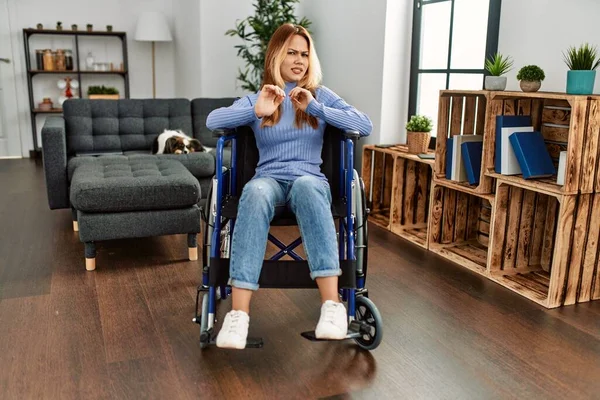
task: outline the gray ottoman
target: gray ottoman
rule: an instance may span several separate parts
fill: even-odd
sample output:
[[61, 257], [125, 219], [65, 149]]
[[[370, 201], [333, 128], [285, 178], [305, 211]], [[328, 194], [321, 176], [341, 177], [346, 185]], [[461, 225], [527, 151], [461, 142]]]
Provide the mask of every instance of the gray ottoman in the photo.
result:
[[70, 190], [70, 200], [74, 213], [74, 228], [79, 231], [80, 239], [85, 245], [86, 270], [95, 270], [95, 242], [104, 240], [145, 237], [176, 234], [188, 234], [189, 260], [197, 260], [197, 235], [200, 231], [200, 210], [197, 204], [201, 197], [200, 186], [197, 179], [178, 161], [150, 159], [146, 157], [104, 157], [90, 157], [80, 164], [73, 173]]

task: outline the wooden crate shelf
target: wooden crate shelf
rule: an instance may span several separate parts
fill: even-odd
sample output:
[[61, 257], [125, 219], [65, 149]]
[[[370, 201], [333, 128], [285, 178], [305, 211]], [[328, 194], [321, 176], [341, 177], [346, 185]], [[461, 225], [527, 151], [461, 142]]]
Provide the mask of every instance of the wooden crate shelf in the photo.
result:
[[367, 193], [367, 199], [371, 212], [368, 219], [374, 223], [422, 247], [427, 247], [427, 231], [429, 200], [433, 160], [420, 158], [416, 155], [408, 153], [406, 146], [398, 145], [388, 148], [378, 147], [374, 145], [365, 145], [363, 149], [363, 168], [362, 175]]
[[492, 209], [490, 202], [484, 197], [466, 193], [434, 183], [431, 198], [431, 213], [429, 227], [429, 249], [434, 252], [446, 258], [481, 274], [485, 274], [488, 255], [489, 233]]
[[497, 199], [494, 208], [494, 220], [491, 229], [489, 266], [488, 271], [491, 279], [516, 292], [548, 308], [553, 308], [592, 300], [596, 286], [600, 286], [600, 282], [596, 282], [598, 267], [598, 245], [600, 225], [600, 196], [592, 194], [576, 196], [550, 195], [511, 185], [510, 183], [498, 181], [496, 192]]
[[[485, 277], [547, 308], [566, 306], [600, 299], [600, 96], [581, 96], [547, 92], [476, 91], [442, 90], [440, 94], [435, 160], [423, 160], [407, 153], [405, 147], [378, 148], [372, 145], [364, 147], [363, 173], [372, 212], [370, 218], [372, 222], [437, 254]], [[535, 130], [542, 132], [547, 148], [557, 167], [560, 151], [567, 151], [565, 185], [556, 184], [556, 176], [542, 179], [525, 179], [520, 175], [502, 175], [495, 172], [495, 130], [497, 115], [530, 115]], [[483, 149], [479, 184], [475, 185], [446, 179], [446, 140], [457, 135], [482, 135]]]

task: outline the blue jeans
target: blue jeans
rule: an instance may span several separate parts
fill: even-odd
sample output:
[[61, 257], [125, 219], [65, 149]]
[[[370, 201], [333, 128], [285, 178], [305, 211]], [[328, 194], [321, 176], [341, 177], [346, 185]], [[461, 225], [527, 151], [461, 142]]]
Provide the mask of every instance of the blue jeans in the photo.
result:
[[238, 207], [238, 211], [233, 232], [230, 265], [230, 277], [229, 284], [237, 288], [256, 290], [265, 255], [269, 229], [276, 207], [285, 205], [294, 212], [299, 226], [312, 278], [335, 276], [341, 276], [336, 232], [331, 210], [331, 193], [327, 181], [311, 176], [304, 176], [292, 181], [282, 181], [271, 178], [254, 178], [244, 186]]

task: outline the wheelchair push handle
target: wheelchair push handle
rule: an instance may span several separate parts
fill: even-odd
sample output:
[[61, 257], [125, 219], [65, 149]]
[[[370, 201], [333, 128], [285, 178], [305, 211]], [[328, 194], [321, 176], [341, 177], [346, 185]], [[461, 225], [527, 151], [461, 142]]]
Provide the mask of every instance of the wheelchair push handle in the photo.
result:
[[219, 128], [212, 131], [212, 136], [215, 138], [219, 138], [221, 137], [230, 135], [235, 133], [236, 131], [235, 129], [223, 128]]
[[357, 140], [360, 138], [360, 134], [358, 130], [345, 130], [344, 132], [344, 136], [346, 139]]

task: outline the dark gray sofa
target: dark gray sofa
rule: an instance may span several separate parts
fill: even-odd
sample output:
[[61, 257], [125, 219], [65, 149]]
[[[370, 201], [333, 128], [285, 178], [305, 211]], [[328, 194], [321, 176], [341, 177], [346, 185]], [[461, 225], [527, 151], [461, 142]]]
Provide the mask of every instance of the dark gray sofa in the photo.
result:
[[205, 197], [215, 169], [215, 157], [213, 152], [201, 152], [184, 155], [151, 155], [151, 149], [154, 138], [166, 129], [180, 129], [185, 133], [198, 139], [207, 147], [216, 147], [217, 140], [205, 126], [206, 116], [215, 108], [231, 105], [235, 98], [206, 99], [201, 98], [190, 101], [186, 99], [139, 99], [105, 100], [71, 99], [63, 103], [63, 116], [47, 118], [42, 131], [43, 160], [49, 205], [50, 209], [72, 208], [75, 231], [79, 230], [80, 240], [85, 243], [86, 267], [89, 271], [95, 268], [95, 241], [101, 240], [187, 233], [191, 259], [197, 258], [196, 235], [200, 228], [200, 213], [198, 204]]

